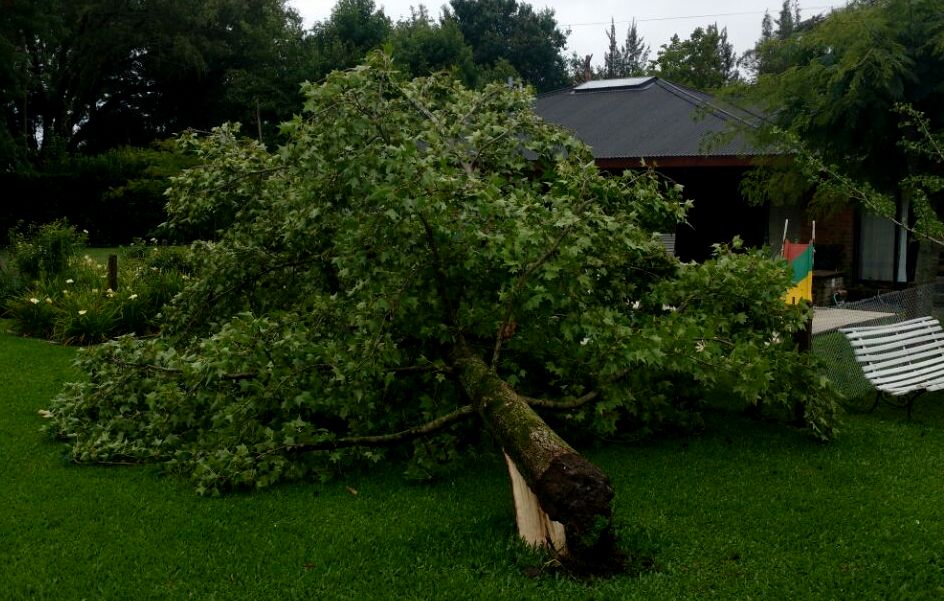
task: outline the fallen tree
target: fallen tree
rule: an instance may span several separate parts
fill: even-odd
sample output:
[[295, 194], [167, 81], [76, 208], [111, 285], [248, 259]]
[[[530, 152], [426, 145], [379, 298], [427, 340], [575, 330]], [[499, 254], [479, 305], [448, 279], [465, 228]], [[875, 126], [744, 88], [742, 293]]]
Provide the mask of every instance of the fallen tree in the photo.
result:
[[288, 142], [272, 153], [223, 126], [206, 137], [188, 133], [180, 142], [201, 158], [201, 165], [174, 179], [168, 205], [173, 229], [218, 227], [218, 239], [196, 244], [201, 274], [165, 310], [159, 338], [125, 337], [82, 353], [78, 362], [88, 379], [67, 385], [48, 410], [50, 432], [69, 441], [70, 457], [81, 462], [161, 461], [191, 478], [201, 493], [329, 474], [340, 466], [411, 450], [414, 469], [421, 472], [461, 455], [477, 439], [476, 416], [509, 459], [522, 530], [537, 524], [527, 540], [550, 546], [574, 569], [609, 571], [618, 566], [609, 479], [551, 429], [537, 411], [557, 412], [568, 423], [608, 435], [621, 428], [661, 426], [691, 419], [705, 394], [726, 394], [744, 403], [791, 407], [801, 399], [811, 431], [822, 439], [832, 434], [835, 407], [826, 385], [811, 376], [810, 357], [792, 349], [789, 334], [804, 323], [799, 308], [785, 306], [780, 297], [789, 279], [783, 265], [754, 254], [720, 246], [716, 258], [702, 265], [681, 265], [666, 253], [654, 231], [679, 224], [687, 207], [673, 188], [647, 172], [605, 178], [598, 173], [587, 148], [534, 115], [527, 92], [498, 85], [470, 92], [445, 76], [402, 82], [381, 54], [366, 65], [307, 87], [305, 113], [282, 127]]

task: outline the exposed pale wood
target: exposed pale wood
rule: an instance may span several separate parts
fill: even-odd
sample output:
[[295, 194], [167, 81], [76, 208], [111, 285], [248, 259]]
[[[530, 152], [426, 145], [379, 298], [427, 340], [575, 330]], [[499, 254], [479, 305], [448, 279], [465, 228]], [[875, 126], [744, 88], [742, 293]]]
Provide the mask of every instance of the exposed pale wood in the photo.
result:
[[504, 454], [511, 481], [515, 507], [516, 520], [519, 536], [530, 545], [548, 548], [562, 555], [566, 553], [566, 538], [565, 529], [562, 524], [551, 519], [541, 507], [537, 497], [528, 485], [509, 456]]
[[608, 477], [571, 447], [544, 422], [523, 397], [519, 396], [484, 360], [480, 354], [460, 341], [455, 348], [454, 373], [467, 396], [502, 449], [514, 463], [521, 478], [537, 498], [540, 507], [550, 518], [562, 524], [566, 539], [566, 553], [557, 555], [572, 571], [587, 573], [610, 573], [622, 569], [624, 559], [616, 545], [612, 517], [612, 501], [614, 493]]

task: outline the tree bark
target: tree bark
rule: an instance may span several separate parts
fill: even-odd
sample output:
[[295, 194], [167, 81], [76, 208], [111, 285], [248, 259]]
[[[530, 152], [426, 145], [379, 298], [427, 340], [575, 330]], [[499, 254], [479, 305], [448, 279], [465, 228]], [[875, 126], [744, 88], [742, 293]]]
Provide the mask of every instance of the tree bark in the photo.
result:
[[940, 257], [940, 246], [936, 243], [922, 238], [919, 242], [915, 274], [915, 297], [912, 302], [914, 306], [910, 307], [913, 317], [932, 315], [934, 296], [934, 288], [937, 281]]
[[[608, 477], [598, 468], [580, 455], [547, 425], [535, 411], [472, 350], [460, 342], [455, 353], [456, 375], [472, 404], [536, 498], [541, 508], [552, 520], [562, 524], [565, 536], [565, 550], [556, 549], [562, 562], [571, 570], [584, 573], [610, 573], [622, 568], [623, 558], [616, 547], [612, 521], [612, 499], [614, 494]], [[545, 546], [553, 546], [548, 540]]]

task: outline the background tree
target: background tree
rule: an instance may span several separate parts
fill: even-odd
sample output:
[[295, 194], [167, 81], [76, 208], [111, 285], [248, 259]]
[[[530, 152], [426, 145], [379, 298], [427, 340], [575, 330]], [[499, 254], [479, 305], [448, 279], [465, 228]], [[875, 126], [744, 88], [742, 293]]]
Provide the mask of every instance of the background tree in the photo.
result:
[[775, 33], [775, 37], [782, 40], [791, 36], [799, 27], [801, 23], [801, 15], [798, 0], [784, 0], [778, 18], [776, 21], [777, 28]]
[[719, 30], [715, 23], [704, 28], [697, 27], [687, 40], [681, 40], [677, 34], [673, 36], [668, 45], [662, 45], [656, 59], [651, 63], [652, 70], [660, 76], [670, 81], [703, 90], [719, 88], [738, 80], [737, 58], [732, 45], [727, 40], [726, 28]]
[[[859, 2], [835, 11], [797, 35], [792, 35], [771, 48], [773, 58], [786, 64], [785, 68], [759, 74], [751, 100], [765, 110], [776, 126], [795, 135], [809, 149], [816, 153], [824, 164], [836, 166], [844, 175], [868, 184], [877, 191], [898, 198], [886, 216], [907, 222], [908, 215], [900, 215], [902, 192], [899, 183], [921, 168], [899, 143], [901, 117], [893, 108], [901, 102], [925, 115], [931, 131], [939, 131], [944, 123], [944, 102], [942, 78], [944, 68], [944, 3], [940, 0], [887, 0], [880, 2]], [[918, 281], [927, 281], [936, 270], [937, 252], [933, 245], [923, 245], [919, 258]], [[815, 198], [834, 206], [839, 199], [829, 195]], [[768, 187], [765, 191], [776, 196], [777, 191]]]
[[382, 8], [377, 9], [374, 0], [338, 0], [332, 9], [330, 17], [326, 21], [315, 24], [308, 39], [309, 56], [312, 61], [309, 73], [309, 80], [318, 81], [333, 70], [350, 68], [361, 62], [369, 51], [380, 48], [390, 36], [392, 29], [391, 21], [384, 13]]
[[280, 0], [224, 0], [207, 4], [181, 0], [126, 2], [102, 0], [40, 0], [36, 2], [9, 2], [0, 13], [0, 53], [5, 57], [0, 68], [0, 112], [0, 185], [5, 191], [0, 217], [0, 238], [18, 221], [66, 219], [93, 233], [94, 244], [127, 243], [135, 236], [149, 236], [162, 220], [163, 197], [130, 183], [181, 162], [170, 153], [155, 152], [151, 144], [188, 128], [207, 129], [227, 119], [245, 122], [247, 133], [274, 144], [279, 121], [289, 118], [300, 100], [299, 85], [307, 76], [300, 18]]
[[834, 422], [833, 400], [812, 370], [812, 355], [797, 353], [786, 334], [802, 325], [800, 309], [781, 302], [790, 277], [782, 265], [760, 255], [720, 248], [714, 261], [682, 265], [667, 254], [653, 231], [683, 219], [686, 205], [672, 197], [676, 190], [646, 172], [606, 178], [595, 169], [589, 149], [534, 114], [529, 92], [499, 84], [469, 92], [448, 75], [403, 82], [387, 58], [376, 54], [363, 68], [330, 74], [323, 85], [307, 85], [304, 114], [285, 126], [288, 142], [275, 154], [224, 126], [205, 139], [189, 133], [182, 140], [204, 163], [174, 179], [169, 207], [174, 224], [188, 225], [221, 215], [229, 222], [216, 244], [205, 245], [198, 276], [165, 312], [159, 338], [124, 338], [89, 350], [80, 360], [88, 378], [68, 385], [50, 408], [50, 431], [68, 440], [75, 461], [161, 461], [188, 475], [202, 492], [327, 474], [360, 459], [375, 463], [404, 445], [421, 468], [460, 457], [482, 437], [482, 425], [506, 453], [550, 517], [564, 525], [569, 560], [596, 571], [614, 566], [609, 480], [551, 429], [535, 410], [562, 412], [564, 422], [599, 434], [684, 423], [712, 393], [750, 405], [789, 407], [802, 400], [811, 431], [828, 438]]
[[604, 66], [600, 75], [605, 78], [613, 78], [634, 77], [644, 75], [648, 64], [649, 48], [637, 31], [635, 19], [628, 28], [624, 44], [620, 47], [617, 43], [615, 24], [611, 18], [611, 28], [607, 31], [608, 49], [604, 56]]
[[142, 145], [188, 127], [207, 128], [229, 118], [259, 121], [262, 113], [271, 122], [287, 115], [278, 113], [296, 102], [300, 71], [301, 30], [298, 17], [279, 0], [231, 0], [205, 5], [182, 1], [119, 3], [97, 0], [43, 0], [37, 3], [15, 3], [5, 21], [3, 47], [14, 50], [12, 69], [21, 85], [5, 92], [6, 124], [13, 139], [24, 139], [31, 153], [54, 149], [99, 151], [121, 145]]
[[623, 53], [617, 41], [615, 22], [611, 17], [611, 25], [609, 29], [606, 33], [608, 41], [608, 46], [604, 56], [604, 63], [603, 70], [601, 74], [604, 78], [616, 78], [622, 76], [623, 68]]
[[[557, 89], [567, 85], [568, 77], [564, 58], [561, 53], [566, 44], [566, 35], [559, 30], [553, 11], [548, 9], [535, 12], [531, 5], [515, 0], [451, 0], [449, 6], [444, 8], [443, 21], [455, 23], [472, 49], [475, 63], [483, 72], [500, 67], [502, 63], [510, 65], [521, 78], [539, 91]], [[499, 80], [506, 70], [500, 68], [491, 80]]]
[[455, 74], [465, 85], [473, 87], [477, 84], [479, 75], [475, 66], [471, 47], [466, 44], [464, 37], [454, 21], [435, 21], [428, 14], [425, 7], [421, 5], [418, 9], [412, 10], [410, 19], [397, 22], [390, 39], [392, 53], [395, 63], [411, 76], [425, 76], [440, 70], [453, 70]]
[[764, 73], [779, 73], [797, 63], [802, 58], [790, 56], [794, 47], [786, 42], [792, 35], [808, 32], [823, 19], [823, 15], [813, 15], [806, 20], [802, 20], [799, 3], [784, 0], [775, 28], [773, 18], [766, 12], [761, 24], [761, 37], [752, 49], [745, 52], [739, 64], [749, 73], [755, 76]]
[[650, 49], [648, 44], [644, 43], [644, 38], [638, 34], [635, 18], [627, 30], [626, 38], [622, 49], [623, 55], [624, 77], [635, 77], [645, 75], [648, 70]]

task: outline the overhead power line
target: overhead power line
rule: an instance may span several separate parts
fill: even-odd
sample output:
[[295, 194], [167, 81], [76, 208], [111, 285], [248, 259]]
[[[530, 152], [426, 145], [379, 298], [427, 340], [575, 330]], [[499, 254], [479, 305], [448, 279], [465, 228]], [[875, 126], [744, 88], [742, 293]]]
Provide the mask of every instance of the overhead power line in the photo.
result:
[[[770, 11], [744, 11], [740, 12], [717, 13], [709, 14], [657, 17], [639, 18], [617, 21], [612, 21], [612, 23], [619, 24], [628, 24], [634, 21], [637, 23], [692, 19], [700, 19], [735, 16], [758, 15], [762, 15]], [[587, 23], [575, 23], [562, 25], [568, 28], [590, 26], [610, 25], [611, 22], [589, 22]], [[801, 10], [812, 11], [823, 9], [830, 9], [835, 8], [831, 5], [824, 5], [820, 6], [801, 7]]]

